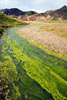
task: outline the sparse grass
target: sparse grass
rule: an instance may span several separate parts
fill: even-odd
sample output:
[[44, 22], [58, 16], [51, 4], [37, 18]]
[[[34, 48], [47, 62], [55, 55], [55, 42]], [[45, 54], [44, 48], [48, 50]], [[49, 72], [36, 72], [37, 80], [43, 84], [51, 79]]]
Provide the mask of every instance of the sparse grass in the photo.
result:
[[67, 24], [65, 23], [47, 23], [47, 24], [40, 26], [40, 29], [43, 31], [51, 32], [58, 35], [58, 36], [62, 37], [67, 38]]
[[40, 21], [33, 21], [35, 22], [30, 22], [30, 25], [28, 27], [34, 26], [39, 27], [40, 27], [41, 32], [42, 31], [46, 31], [44, 32], [48, 31], [46, 32], [51, 32], [58, 35], [59, 36], [65, 38], [67, 38], [67, 21], [42, 21], [44, 22]]
[[[62, 55], [62, 59], [64, 55], [64, 58], [67, 58], [67, 45], [66, 47], [67, 42], [66, 37], [67, 39], [67, 21], [51, 21], [45, 22], [39, 21], [41, 22], [31, 22], [31, 24], [24, 28], [20, 30], [19, 31], [19, 36], [20, 34], [23, 38], [23, 36], [27, 38], [29, 40], [31, 40], [36, 43], [42, 46], [43, 48], [48, 49], [49, 52], [54, 52], [56, 56], [57, 55]], [[61, 46], [61, 42], [62, 40], [62, 44]]]

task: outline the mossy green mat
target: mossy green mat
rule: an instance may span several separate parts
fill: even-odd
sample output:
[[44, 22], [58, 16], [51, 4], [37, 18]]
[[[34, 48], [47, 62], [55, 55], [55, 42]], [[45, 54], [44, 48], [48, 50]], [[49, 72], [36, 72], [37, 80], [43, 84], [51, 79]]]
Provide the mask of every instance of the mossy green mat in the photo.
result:
[[66, 100], [67, 98], [67, 61], [56, 57], [47, 53], [34, 45], [29, 43], [28, 41], [24, 40], [24, 38], [20, 37], [15, 32], [21, 28], [12, 28], [7, 31], [7, 35], [6, 33], [2, 38], [1, 43], [0, 60], [0, 70], [2, 70], [2, 72], [1, 77], [5, 77], [11, 82], [13, 87], [12, 88], [12, 96], [13, 100], [46, 100]]

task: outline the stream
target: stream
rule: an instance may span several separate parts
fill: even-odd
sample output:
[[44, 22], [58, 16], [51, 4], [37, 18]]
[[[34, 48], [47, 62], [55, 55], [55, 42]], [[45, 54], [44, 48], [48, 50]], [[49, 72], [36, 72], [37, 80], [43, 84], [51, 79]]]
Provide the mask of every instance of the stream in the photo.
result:
[[0, 77], [4, 77], [10, 82], [11, 86], [11, 88], [9, 88], [8, 97], [8, 98], [11, 97], [12, 99], [13, 100], [63, 100], [67, 99], [67, 91], [66, 93], [67, 87], [67, 71], [66, 69], [67, 65], [67, 61], [56, 57], [52, 55], [50, 55], [41, 49], [33, 45], [23, 38], [16, 34], [16, 30], [17, 31], [24, 27], [19, 27], [17, 28], [12, 28], [7, 30], [1, 39], [0, 46], [0, 71], [2, 71]]

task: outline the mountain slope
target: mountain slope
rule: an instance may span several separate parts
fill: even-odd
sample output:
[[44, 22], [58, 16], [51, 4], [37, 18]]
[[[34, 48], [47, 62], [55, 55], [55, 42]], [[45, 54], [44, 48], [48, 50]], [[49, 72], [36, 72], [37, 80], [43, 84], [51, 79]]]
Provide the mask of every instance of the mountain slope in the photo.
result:
[[36, 14], [36, 12], [34, 11], [27, 11], [25, 12], [20, 10], [16, 8], [11, 8], [13, 9], [4, 9], [0, 10], [0, 12], [5, 13], [7, 15], [13, 15], [17, 16], [22, 15], [26, 15], [24, 14], [31, 15]]
[[0, 13], [0, 26], [7, 26], [5, 25], [10, 26], [21, 24], [25, 24], [22, 22], [20, 22], [15, 19], [12, 18], [5, 15], [6, 14]]
[[53, 16], [57, 14], [60, 16], [66, 14], [67, 14], [67, 6], [63, 6], [62, 8], [55, 10], [48, 11], [43, 14], [47, 15], [50, 14], [48, 15]]
[[[33, 20], [31, 21], [40, 20], [67, 20], [67, 6], [63, 6], [62, 8], [55, 10], [51, 10], [44, 13], [37, 13], [33, 14], [31, 13], [30, 15], [26, 13], [25, 15], [21, 15], [20, 19], [23, 20], [30, 20], [28, 21]], [[27, 14], [27, 15], [26, 16], [26, 14]]]
[[67, 6], [63, 6], [62, 8], [55, 10], [48, 11], [44, 13], [44, 16], [48, 16], [48, 15], [55, 18], [62, 17], [64, 18], [62, 19], [67, 19], [67, 18], [64, 17], [67, 16]]
[[0, 12], [2, 12], [6, 14], [7, 15], [14, 15], [18, 16], [26, 13], [16, 8], [11, 8], [13, 9], [4, 9], [0, 10]]

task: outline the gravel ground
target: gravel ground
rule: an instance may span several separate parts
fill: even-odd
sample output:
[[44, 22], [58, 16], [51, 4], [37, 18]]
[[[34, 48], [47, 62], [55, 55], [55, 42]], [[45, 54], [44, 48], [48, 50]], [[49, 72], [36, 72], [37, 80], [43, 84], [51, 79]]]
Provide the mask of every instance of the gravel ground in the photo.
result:
[[[58, 36], [59, 35], [54, 34], [51, 32], [44, 31], [40, 30], [40, 27], [35, 25], [30, 25], [26, 27], [20, 30], [19, 29], [19, 34], [22, 35], [23, 35], [29, 39], [41, 45], [45, 48], [49, 50], [57, 53], [61, 53], [65, 56], [67, 56], [67, 38], [63, 38]], [[45, 25], [45, 24], [44, 23], [44, 25]]]

